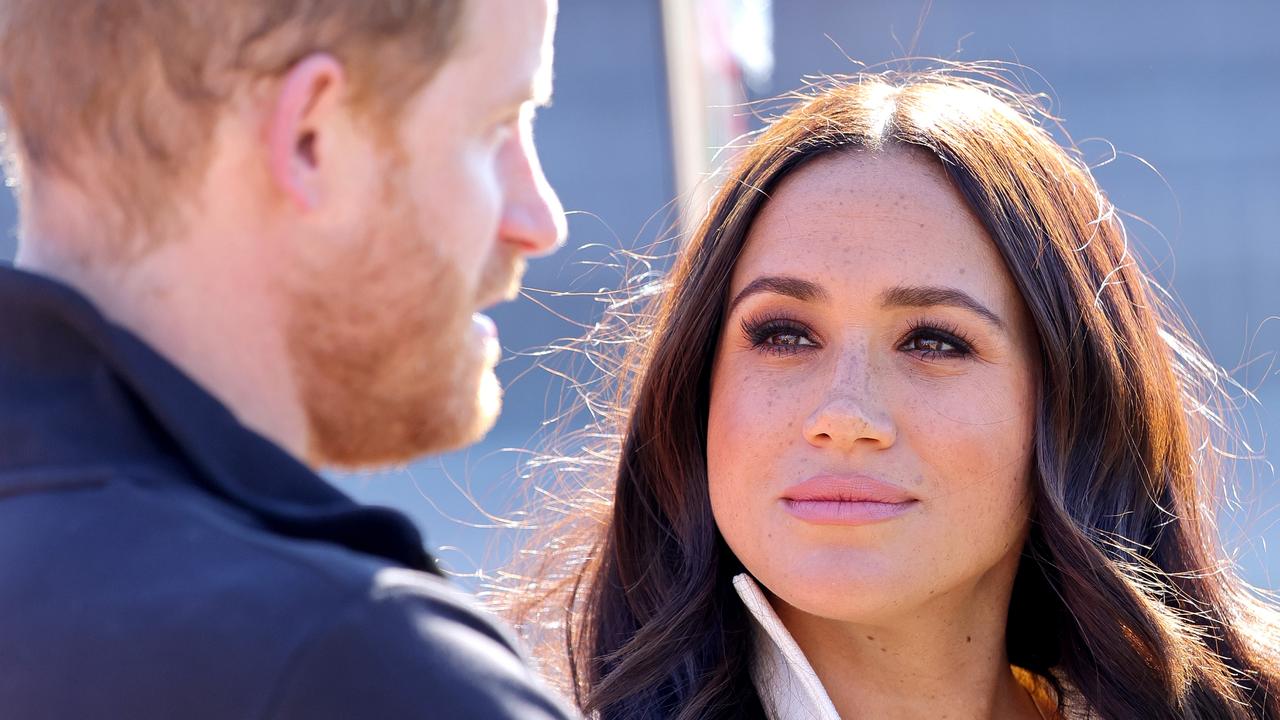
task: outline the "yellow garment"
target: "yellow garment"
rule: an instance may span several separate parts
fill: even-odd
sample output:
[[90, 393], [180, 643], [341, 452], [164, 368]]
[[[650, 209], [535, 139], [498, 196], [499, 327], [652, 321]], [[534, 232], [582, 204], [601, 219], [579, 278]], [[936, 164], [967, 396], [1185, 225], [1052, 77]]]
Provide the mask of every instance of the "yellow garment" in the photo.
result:
[[1043, 678], [1032, 672], [1016, 666], [1011, 666], [1012, 674], [1017, 681], [1029, 694], [1045, 720], [1063, 720], [1057, 709], [1057, 698], [1052, 686]]

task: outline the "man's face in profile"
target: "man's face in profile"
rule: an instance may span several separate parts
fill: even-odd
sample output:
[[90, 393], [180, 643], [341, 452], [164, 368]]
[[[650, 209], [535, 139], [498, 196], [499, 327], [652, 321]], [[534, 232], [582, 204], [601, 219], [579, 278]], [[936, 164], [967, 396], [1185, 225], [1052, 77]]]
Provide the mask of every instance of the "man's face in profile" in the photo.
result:
[[548, 253], [564, 239], [563, 211], [543, 175], [532, 144], [532, 110], [549, 92], [554, 3], [549, 0], [468, 0], [458, 45], [435, 77], [408, 104], [391, 138], [370, 139], [373, 174], [353, 177], [345, 190], [365, 201], [354, 204], [339, 225], [301, 246], [288, 249], [287, 305], [290, 349], [310, 427], [310, 459], [319, 463], [353, 466], [402, 461], [474, 442], [492, 427], [500, 407], [500, 389], [493, 373], [499, 349], [489, 321], [472, 315], [516, 294], [527, 256]]

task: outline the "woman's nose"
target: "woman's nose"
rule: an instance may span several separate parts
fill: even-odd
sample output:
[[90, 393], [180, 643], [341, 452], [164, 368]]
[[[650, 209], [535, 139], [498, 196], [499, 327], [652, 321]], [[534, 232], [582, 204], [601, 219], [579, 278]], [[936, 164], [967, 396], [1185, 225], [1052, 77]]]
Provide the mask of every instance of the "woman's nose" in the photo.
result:
[[890, 447], [896, 441], [896, 430], [893, 420], [893, 414], [878, 395], [875, 369], [862, 362], [859, 367], [849, 367], [850, 363], [840, 363], [845, 366], [835, 373], [802, 427], [807, 441], [816, 447], [850, 450], [860, 445], [873, 449]]

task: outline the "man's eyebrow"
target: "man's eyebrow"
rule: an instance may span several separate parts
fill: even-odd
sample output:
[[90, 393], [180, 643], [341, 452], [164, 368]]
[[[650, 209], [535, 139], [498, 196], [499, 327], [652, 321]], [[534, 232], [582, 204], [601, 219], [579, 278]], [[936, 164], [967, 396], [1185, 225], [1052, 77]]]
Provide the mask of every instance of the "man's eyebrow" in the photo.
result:
[[950, 306], [968, 310], [982, 317], [1001, 330], [1007, 330], [1006, 322], [996, 313], [968, 294], [956, 288], [939, 286], [898, 286], [881, 293], [881, 307], [915, 307]]
[[728, 313], [732, 313], [736, 306], [752, 295], [763, 293], [773, 293], [782, 295], [806, 302], [811, 301], [826, 301], [829, 297], [825, 290], [817, 283], [792, 276], [761, 276], [753, 280], [741, 291], [734, 297], [729, 306]]

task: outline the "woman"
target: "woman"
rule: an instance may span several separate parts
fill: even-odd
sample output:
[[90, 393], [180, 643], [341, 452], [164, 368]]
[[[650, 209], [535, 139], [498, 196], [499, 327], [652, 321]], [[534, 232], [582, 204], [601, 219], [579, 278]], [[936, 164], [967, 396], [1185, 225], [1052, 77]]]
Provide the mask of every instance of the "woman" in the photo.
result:
[[1054, 142], [1032, 104], [988, 81], [928, 73], [864, 75], [818, 92], [771, 124], [739, 160], [702, 225], [681, 252], [623, 381], [619, 444], [593, 453], [598, 483], [570, 503], [580, 517], [599, 511], [578, 536], [539, 548], [542, 564], [515, 620], [558, 629], [573, 692], [583, 710], [603, 718], [869, 718], [894, 717], [1280, 718], [1275, 615], [1227, 567], [1213, 528], [1215, 401], [1224, 379], [1175, 325], [1127, 245], [1123, 226], [1081, 162]]

